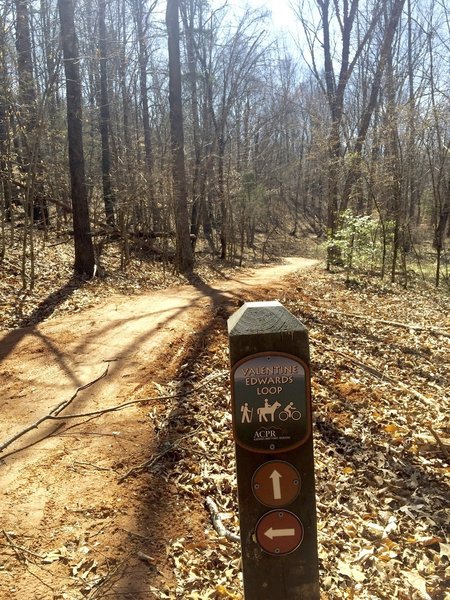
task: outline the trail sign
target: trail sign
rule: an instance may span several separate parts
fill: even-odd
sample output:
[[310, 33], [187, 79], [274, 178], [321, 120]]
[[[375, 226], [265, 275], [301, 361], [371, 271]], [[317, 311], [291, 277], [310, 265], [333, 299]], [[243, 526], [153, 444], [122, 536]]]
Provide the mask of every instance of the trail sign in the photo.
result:
[[235, 442], [244, 589], [245, 600], [320, 600], [319, 589], [312, 428], [308, 334], [304, 325], [278, 302], [245, 303], [228, 321], [231, 373], [233, 431]]
[[309, 381], [310, 379], [308, 365], [297, 357], [277, 352], [270, 352], [247, 357], [233, 366], [232, 373], [233, 386], [232, 391], [234, 435], [236, 443], [252, 451], [269, 453], [289, 450], [298, 447], [307, 440], [310, 434], [311, 418]]

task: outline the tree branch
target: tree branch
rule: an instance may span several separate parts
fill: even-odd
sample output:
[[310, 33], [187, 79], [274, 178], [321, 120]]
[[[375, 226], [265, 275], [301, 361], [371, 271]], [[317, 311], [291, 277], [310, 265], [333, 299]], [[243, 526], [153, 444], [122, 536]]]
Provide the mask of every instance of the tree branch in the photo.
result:
[[194, 435], [198, 432], [201, 427], [199, 426], [193, 431], [180, 437], [158, 454], [154, 455], [143, 463], [132, 468], [123, 475], [118, 479], [118, 483], [121, 483], [130, 476], [142, 472], [145, 468], [149, 468], [152, 466], [161, 458], [173, 449], [180, 445], [183, 440]]
[[431, 327], [416, 325], [394, 321], [379, 319], [366, 315], [362, 315], [362, 314], [345, 312], [332, 309], [326, 309], [321, 307], [319, 310], [325, 311], [331, 314], [335, 314], [344, 316], [357, 318], [382, 324], [395, 327], [407, 329], [415, 331], [424, 331], [436, 336], [450, 337], [450, 333], [442, 329], [435, 327]]
[[210, 496], [208, 496], [205, 501], [205, 503], [210, 513], [212, 520], [214, 528], [219, 535], [233, 542], [240, 542], [240, 537], [226, 529], [222, 522], [219, 511], [218, 507]]
[[33, 429], [37, 429], [39, 425], [43, 423], [44, 421], [56, 418], [64, 409], [68, 407], [77, 396], [79, 392], [90, 387], [108, 375], [109, 364], [104, 372], [98, 377], [92, 381], [77, 388], [74, 393], [69, 399], [58, 404], [50, 413], [40, 418], [36, 421], [10, 438], [0, 445], [0, 453], [15, 441]]
[[[205, 378], [199, 385], [195, 386], [191, 389], [175, 394], [163, 396], [157, 396], [138, 399], [126, 402], [122, 404], [95, 411], [59, 416], [59, 413], [67, 407], [75, 398], [80, 391], [89, 387], [107, 375], [109, 364], [104, 373], [94, 380], [78, 388], [69, 400], [61, 403], [48, 414], [40, 418], [36, 422], [19, 432], [2, 444], [0, 446], [0, 453], [15, 441], [30, 431], [37, 428], [40, 424], [47, 420], [60, 421], [65, 421], [79, 418], [100, 416], [107, 413], [118, 411], [133, 405], [138, 404], [145, 403], [156, 400], [170, 400], [193, 394], [201, 389], [212, 381], [228, 373], [227, 371], [221, 371]], [[41, 441], [58, 430], [59, 426], [49, 434], [38, 441]], [[22, 450], [30, 446], [25, 446]], [[2, 458], [10, 455], [9, 453]]]

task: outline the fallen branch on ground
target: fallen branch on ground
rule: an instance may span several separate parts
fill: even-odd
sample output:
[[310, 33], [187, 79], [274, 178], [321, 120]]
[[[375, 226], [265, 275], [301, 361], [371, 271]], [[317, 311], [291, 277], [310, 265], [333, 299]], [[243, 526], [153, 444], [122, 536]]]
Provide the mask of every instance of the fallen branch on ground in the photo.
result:
[[58, 423], [52, 430], [48, 432], [40, 438], [31, 442], [26, 445], [16, 449], [6, 454], [2, 455], [0, 460], [3, 460], [17, 453], [32, 447], [42, 441], [54, 435], [66, 424], [64, 420]]
[[435, 439], [442, 452], [448, 461], [450, 462], [450, 456], [449, 447], [444, 444], [441, 439], [437, 433], [430, 424], [429, 426], [428, 424], [428, 429]]
[[436, 336], [441, 336], [450, 338], [450, 332], [444, 330], [436, 327], [415, 325], [394, 321], [380, 319], [369, 316], [356, 313], [352, 313], [321, 307], [314, 307], [317, 309], [328, 313], [354, 318], [361, 319], [390, 326], [421, 332], [421, 331], [429, 333]]
[[46, 415], [38, 419], [38, 420], [19, 432], [0, 445], [0, 453], [15, 441], [34, 429], [36, 429], [44, 422], [55, 418], [66, 408], [70, 405], [77, 396], [79, 392], [88, 388], [107, 376], [109, 367], [109, 364], [104, 372], [100, 376], [86, 384], [78, 387], [69, 399], [60, 403]]
[[138, 473], [143, 471], [144, 469], [149, 468], [159, 461], [162, 457], [175, 448], [180, 445], [183, 440], [194, 435], [198, 432], [201, 426], [199, 426], [193, 431], [179, 438], [169, 445], [161, 452], [147, 460], [143, 463], [132, 468], [123, 475], [118, 479], [118, 483], [121, 483], [130, 476]]
[[137, 556], [139, 559], [153, 566], [155, 565], [156, 559], [140, 551], [138, 551]]
[[[123, 409], [133, 405], [155, 401], [175, 399], [184, 396], [190, 395], [198, 391], [212, 381], [228, 373], [227, 371], [222, 371], [206, 378], [197, 386], [179, 393], [165, 396], [158, 396], [139, 399], [126, 402], [122, 404], [95, 411], [62, 416], [58, 416], [60, 412], [66, 408], [75, 398], [78, 392], [89, 387], [107, 375], [109, 364], [104, 373], [96, 379], [78, 388], [70, 399], [60, 404], [48, 414], [43, 417], [5, 442], [0, 447], [0, 453], [12, 443], [30, 431], [37, 428], [43, 422], [49, 420], [59, 420], [66, 421], [72, 419], [98, 416]], [[41, 441], [53, 433], [52, 432], [38, 441]], [[9, 453], [2, 458], [10, 455]]]
[[62, 417], [56, 416], [50, 416], [47, 418], [54, 420], [64, 420], [95, 416], [100, 416], [107, 413], [118, 411], [133, 405], [138, 404], [147, 403], [152, 401], [171, 400], [190, 395], [198, 391], [212, 381], [228, 372], [224, 371], [209, 377], [198, 385], [189, 390], [185, 390], [179, 393], [170, 395], [149, 397], [140, 399], [131, 400], [122, 404], [95, 411], [66, 415]]
[[219, 511], [218, 507], [210, 496], [208, 496], [205, 501], [205, 503], [210, 513], [212, 519], [213, 525], [216, 531], [220, 536], [224, 537], [230, 541], [235, 542], [240, 542], [240, 537], [226, 529], [222, 522]]
[[389, 376], [370, 365], [361, 361], [352, 355], [327, 346], [316, 340], [311, 344], [320, 346], [330, 352], [341, 356], [354, 364], [363, 370], [385, 383], [389, 383], [398, 389], [406, 392], [419, 400], [423, 403], [428, 405], [432, 405], [433, 401], [416, 390]]
[[16, 545], [11, 539], [11, 538], [7, 532], [3, 529], [2, 531], [8, 543], [7, 545], [13, 549], [18, 557], [19, 559], [20, 557], [17, 553], [24, 554], [28, 554], [32, 556], [41, 560], [43, 560], [45, 557], [26, 548], [21, 546]]
[[[389, 376], [383, 373], [374, 367], [363, 362], [351, 355], [329, 347], [316, 340], [312, 344], [321, 346], [328, 351], [339, 355], [353, 363], [358, 367], [385, 383], [389, 383], [390, 384], [399, 390], [403, 391], [419, 400], [424, 404], [428, 405], [432, 405], [433, 401], [416, 390]], [[450, 454], [448, 448], [442, 441], [437, 433], [429, 423], [423, 422], [420, 424], [432, 434], [445, 457], [448, 461], [450, 458]]]
[[109, 570], [107, 574], [95, 583], [95, 589], [92, 589], [88, 596], [87, 595], [86, 600], [94, 600], [100, 597], [100, 593], [104, 598], [108, 595], [106, 590], [110, 590], [114, 584], [114, 579], [117, 574], [123, 569], [125, 562], [119, 562], [114, 569]]

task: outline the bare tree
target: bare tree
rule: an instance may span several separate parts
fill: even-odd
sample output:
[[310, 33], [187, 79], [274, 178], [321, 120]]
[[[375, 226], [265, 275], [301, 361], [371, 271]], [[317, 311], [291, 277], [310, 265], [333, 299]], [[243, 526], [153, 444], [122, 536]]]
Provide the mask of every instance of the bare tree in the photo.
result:
[[[3, 203], [2, 224], [4, 219], [11, 222], [12, 216], [12, 207], [11, 180], [12, 176], [10, 164], [9, 131], [9, 119], [8, 92], [9, 86], [5, 53], [1, 51], [0, 56], [0, 196]], [[5, 34], [5, 24], [3, 15], [1, 15], [0, 22], [0, 45], [4, 48], [6, 45]], [[2, 257], [4, 256], [5, 250], [4, 245], [2, 248]], [[2, 235], [2, 242], [5, 243], [5, 235]]]
[[154, 163], [152, 135], [148, 94], [149, 85], [148, 78], [149, 57], [148, 42], [149, 18], [157, 3], [152, 1], [151, 7], [147, 7], [145, 0], [134, 0], [134, 12], [136, 24], [138, 47], [139, 83], [144, 143], [145, 160], [146, 170], [145, 177], [148, 189], [148, 203], [153, 221], [153, 229], [157, 231], [161, 228], [161, 217], [155, 197], [154, 184]]
[[166, 19], [168, 38], [169, 68], [169, 89], [170, 123], [172, 158], [172, 174], [175, 209], [176, 241], [176, 254], [175, 265], [180, 273], [191, 274], [193, 267], [193, 250], [190, 242], [188, 209], [187, 202], [187, 188], [185, 166], [182, 98], [180, 52], [179, 17], [179, 5], [178, 0], [167, 0]]
[[90, 224], [86, 183], [84, 154], [83, 147], [82, 102], [81, 82], [79, 65], [80, 59], [74, 20], [74, 9], [72, 0], [58, 0], [64, 61], [66, 85], [68, 143], [74, 235], [75, 257], [74, 269], [77, 274], [91, 276], [95, 274], [95, 259]]
[[113, 227], [115, 224], [115, 214], [114, 209], [115, 201], [115, 197], [112, 186], [111, 169], [110, 129], [110, 109], [108, 87], [107, 60], [107, 40], [105, 16], [106, 10], [106, 0], [99, 0], [98, 5], [99, 35], [100, 77], [100, 123], [101, 143], [103, 196], [107, 223]]
[[[344, 2], [329, 0], [316, 0], [321, 20], [319, 26], [313, 26], [299, 13], [308, 42], [312, 60], [312, 68], [317, 80], [328, 100], [330, 119], [328, 142], [328, 175], [327, 226], [330, 239], [334, 238], [338, 225], [340, 210], [346, 206], [353, 185], [357, 176], [361, 151], [377, 101], [380, 85], [388, 54], [399, 20], [405, 0], [394, 0], [389, 7], [389, 15], [378, 52], [378, 58], [371, 89], [362, 112], [355, 146], [352, 150], [356, 158], [349, 172], [342, 195], [339, 192], [344, 152], [343, 135], [343, 124], [346, 92], [356, 65], [366, 47], [373, 42], [375, 29], [379, 26], [384, 6], [384, 2], [376, 2], [370, 12], [364, 16], [361, 10], [359, 0]], [[323, 54], [323, 77], [318, 65], [316, 46], [319, 37]], [[336, 259], [336, 248], [330, 243], [328, 254], [328, 267]], [[366, 23], [364, 30], [357, 37], [355, 34], [356, 24]], [[334, 55], [335, 45], [340, 48], [339, 58]], [[338, 39], [333, 41], [333, 30], [338, 32]], [[356, 37], [355, 48], [352, 53], [353, 42]], [[334, 73], [338, 64], [338, 76]]]

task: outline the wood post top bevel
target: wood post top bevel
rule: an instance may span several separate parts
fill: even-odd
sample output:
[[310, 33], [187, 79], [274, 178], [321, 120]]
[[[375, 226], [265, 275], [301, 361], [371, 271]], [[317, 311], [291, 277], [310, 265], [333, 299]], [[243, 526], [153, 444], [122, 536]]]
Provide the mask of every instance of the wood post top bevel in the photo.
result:
[[261, 302], [247, 302], [236, 312], [228, 319], [228, 332], [230, 337], [237, 336], [261, 334], [306, 331], [306, 329], [302, 322], [285, 308], [279, 301], [263, 301]]

